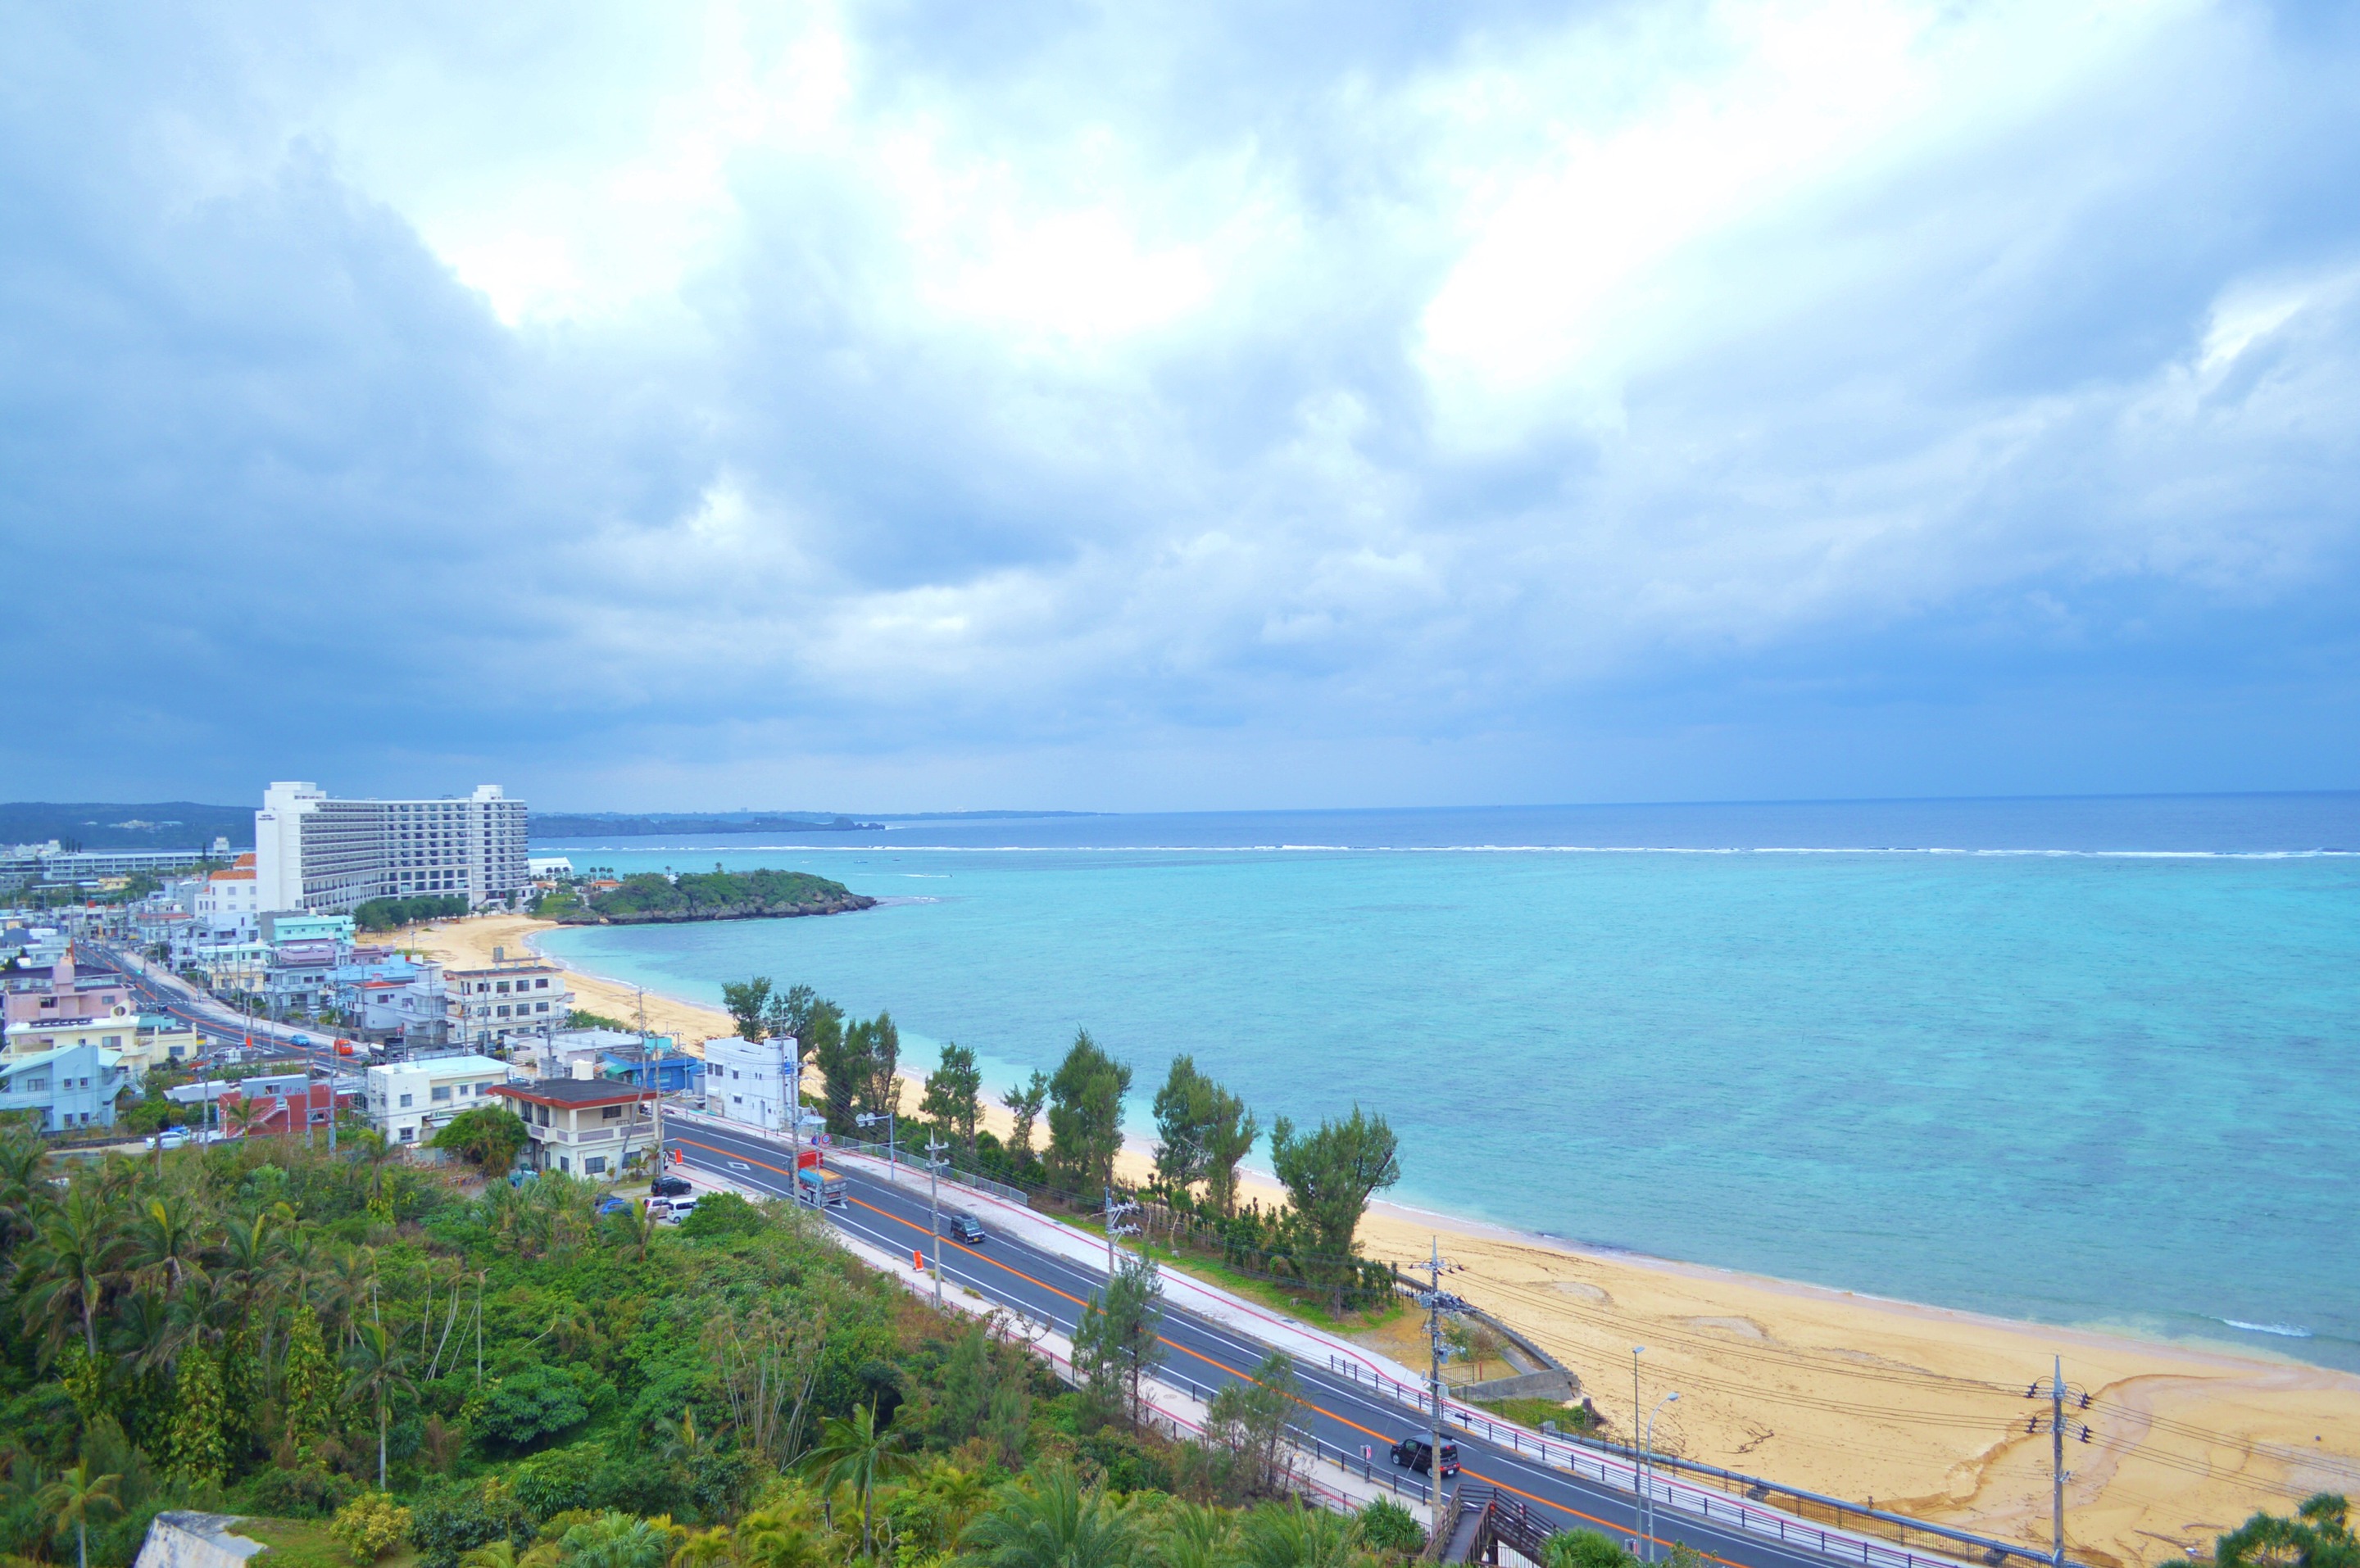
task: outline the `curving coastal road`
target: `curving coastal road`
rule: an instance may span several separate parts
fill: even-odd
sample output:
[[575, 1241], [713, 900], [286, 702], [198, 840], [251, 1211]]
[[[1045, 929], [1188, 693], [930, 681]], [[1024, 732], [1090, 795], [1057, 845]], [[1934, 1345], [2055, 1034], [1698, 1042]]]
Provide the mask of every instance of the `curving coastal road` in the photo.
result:
[[[943, 1240], [945, 1279], [1071, 1334], [1085, 1302], [1104, 1285], [1105, 1272], [1034, 1247], [995, 1228], [982, 1247]], [[1593, 1528], [1627, 1540], [1637, 1535], [1637, 1503], [1633, 1494], [1593, 1483], [1456, 1429], [1465, 1478], [1523, 1499], [1563, 1528]], [[1297, 1421], [1331, 1461], [1339, 1452], [1357, 1462], [1364, 1447], [1374, 1450], [1373, 1470], [1394, 1475], [1421, 1515], [1422, 1483], [1408, 1472], [1392, 1470], [1385, 1454], [1395, 1439], [1426, 1428], [1424, 1414], [1321, 1367], [1297, 1359], [1304, 1404]], [[1247, 1378], [1273, 1347], [1167, 1301], [1162, 1333], [1166, 1354], [1159, 1376], [1209, 1391]], [[890, 1253], [906, 1257], [914, 1247], [933, 1252], [928, 1206], [923, 1196], [838, 1164], [850, 1190], [847, 1207], [824, 1212], [833, 1225]], [[790, 1156], [773, 1143], [700, 1124], [664, 1139], [686, 1164], [727, 1181], [782, 1197], [791, 1193]], [[1857, 1549], [1840, 1555], [1657, 1509], [1658, 1559], [1677, 1539], [1738, 1568], [1821, 1568], [1832, 1562], [1863, 1563]], [[1872, 1552], [1872, 1563], [1900, 1563], [1904, 1556], [1888, 1549]], [[946, 1188], [945, 1213], [962, 1205]]]

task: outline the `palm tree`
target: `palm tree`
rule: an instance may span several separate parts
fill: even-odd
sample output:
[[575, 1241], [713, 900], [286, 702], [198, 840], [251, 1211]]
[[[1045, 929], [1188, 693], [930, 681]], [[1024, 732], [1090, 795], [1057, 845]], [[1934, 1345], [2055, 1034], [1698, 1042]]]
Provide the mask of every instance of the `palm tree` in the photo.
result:
[[732, 1557], [746, 1568], [818, 1568], [837, 1554], [825, 1549], [823, 1521], [814, 1517], [814, 1503], [808, 1493], [797, 1488], [792, 1495], [775, 1496], [767, 1507], [744, 1516], [738, 1523], [732, 1541]]
[[86, 1526], [93, 1513], [121, 1510], [115, 1489], [122, 1478], [115, 1473], [92, 1478], [87, 1460], [82, 1460], [40, 1491], [37, 1504], [60, 1530], [71, 1522], [76, 1530], [79, 1568], [87, 1568]]
[[1164, 1568], [1231, 1568], [1238, 1563], [1236, 1515], [1226, 1509], [1182, 1502], [1169, 1509], [1159, 1533], [1157, 1555]]
[[366, 1302], [370, 1298], [377, 1279], [377, 1258], [374, 1249], [365, 1246], [347, 1246], [332, 1256], [325, 1275], [322, 1306], [339, 1327], [339, 1345], [348, 1347]]
[[1247, 1516], [1243, 1535], [1243, 1558], [1249, 1568], [1349, 1568], [1359, 1554], [1353, 1521], [1346, 1516], [1288, 1502], [1266, 1504]]
[[869, 1406], [858, 1408], [850, 1419], [830, 1419], [825, 1425], [821, 1442], [798, 1463], [797, 1468], [814, 1478], [824, 1494], [847, 1483], [858, 1490], [862, 1508], [862, 1548], [864, 1555], [873, 1555], [873, 1495], [877, 1482], [910, 1473], [914, 1466], [911, 1457], [901, 1452], [902, 1434], [878, 1430], [875, 1400]]
[[179, 1334], [168, 1303], [155, 1292], [143, 1287], [118, 1298], [112, 1315], [108, 1341], [111, 1351], [133, 1374], [148, 1372], [169, 1365], [178, 1351]]
[[375, 1404], [379, 1430], [379, 1490], [387, 1490], [388, 1406], [397, 1393], [415, 1393], [415, 1384], [410, 1376], [410, 1357], [407, 1350], [387, 1332], [380, 1323], [355, 1323], [354, 1341], [344, 1359], [350, 1371], [344, 1390], [348, 1398], [365, 1399]]
[[169, 1192], [148, 1200], [133, 1227], [134, 1264], [137, 1269], [165, 1282], [168, 1295], [178, 1295], [191, 1269], [201, 1267], [205, 1251], [198, 1217], [185, 1195]]
[[224, 1113], [224, 1119], [229, 1130], [239, 1138], [251, 1136], [255, 1128], [266, 1120], [268, 1113], [258, 1101], [242, 1097], [227, 1106]]
[[1138, 1527], [1125, 1510], [1108, 1502], [1098, 1490], [1085, 1489], [1070, 1467], [1061, 1465], [1047, 1467], [1030, 1486], [1012, 1486], [1002, 1490], [1000, 1505], [969, 1527], [967, 1541], [988, 1568], [1130, 1568], [1144, 1554]]
[[39, 1177], [45, 1153], [36, 1138], [13, 1131], [0, 1138], [0, 1255], [38, 1233], [39, 1216], [54, 1196], [54, 1190]]
[[669, 1520], [656, 1521], [611, 1511], [570, 1528], [560, 1540], [567, 1568], [663, 1568], [672, 1550]]
[[79, 1315], [87, 1354], [97, 1356], [96, 1313], [121, 1252], [121, 1241], [113, 1227], [107, 1207], [91, 1187], [79, 1184], [43, 1223], [26, 1263], [29, 1276], [38, 1281], [25, 1298], [24, 1312], [28, 1323], [48, 1320], [53, 1341], [70, 1314]]
[[562, 1557], [562, 1549], [556, 1541], [540, 1541], [519, 1554], [511, 1540], [502, 1539], [470, 1550], [460, 1558], [460, 1568], [556, 1568]]
[[[717, 1525], [691, 1536], [680, 1544], [670, 1560], [669, 1568], [725, 1568], [735, 1560], [733, 1532], [729, 1527]], [[511, 1568], [503, 1565], [483, 1565], [486, 1568]]]

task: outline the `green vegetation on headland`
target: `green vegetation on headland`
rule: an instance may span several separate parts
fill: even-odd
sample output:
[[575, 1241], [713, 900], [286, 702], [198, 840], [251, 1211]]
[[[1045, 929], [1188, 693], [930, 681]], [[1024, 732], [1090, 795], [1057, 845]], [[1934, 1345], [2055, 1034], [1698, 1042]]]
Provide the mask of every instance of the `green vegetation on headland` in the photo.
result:
[[1174, 1443], [1145, 1427], [1144, 1384], [1160, 1355], [1161, 1283], [1153, 1262], [1134, 1259], [1089, 1308], [1073, 1343], [1079, 1387], [1065, 1388], [1004, 1320], [939, 1313], [843, 1251], [807, 1212], [716, 1194], [678, 1228], [654, 1225], [642, 1205], [601, 1216], [596, 1187], [556, 1175], [471, 1192], [355, 1131], [338, 1154], [260, 1137], [136, 1160], [61, 1165], [27, 1137], [0, 1138], [0, 1554], [124, 1568], [158, 1511], [180, 1507], [249, 1517], [252, 1532], [300, 1568], [416, 1560], [426, 1568], [819, 1568], [862, 1560], [909, 1568], [1086, 1563], [1108, 1568], [1368, 1568], [1414, 1553], [1423, 1536], [1405, 1509], [1382, 1503], [1351, 1519], [1297, 1507], [1283, 1438], [1294, 1374], [1279, 1356], [1214, 1402], [1202, 1440]]
[[869, 909], [877, 902], [834, 881], [805, 873], [764, 869], [733, 873], [716, 867], [712, 873], [683, 873], [674, 877], [657, 873], [633, 874], [611, 887], [593, 890], [584, 885], [561, 888], [541, 901], [535, 912], [569, 924], [661, 923], [830, 914]]

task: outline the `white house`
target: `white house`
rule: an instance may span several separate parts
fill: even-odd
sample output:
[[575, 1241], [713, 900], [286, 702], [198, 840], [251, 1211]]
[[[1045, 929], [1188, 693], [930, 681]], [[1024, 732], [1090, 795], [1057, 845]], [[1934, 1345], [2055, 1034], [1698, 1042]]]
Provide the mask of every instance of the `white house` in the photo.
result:
[[370, 1065], [366, 1070], [366, 1115], [390, 1145], [412, 1148], [429, 1143], [441, 1127], [464, 1112], [492, 1102], [489, 1092], [510, 1078], [508, 1063], [485, 1056], [468, 1053]]
[[756, 1042], [733, 1036], [711, 1039], [705, 1042], [705, 1100], [708, 1112], [774, 1131], [787, 1131], [791, 1106], [797, 1102], [799, 1064], [796, 1042], [792, 1037], [775, 1037]]

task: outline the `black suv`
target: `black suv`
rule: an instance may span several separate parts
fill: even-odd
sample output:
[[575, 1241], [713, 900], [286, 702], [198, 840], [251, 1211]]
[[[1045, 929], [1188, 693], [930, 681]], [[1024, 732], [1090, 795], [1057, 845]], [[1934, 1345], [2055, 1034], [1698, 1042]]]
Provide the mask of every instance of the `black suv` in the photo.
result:
[[986, 1234], [978, 1220], [971, 1213], [958, 1212], [948, 1217], [946, 1224], [947, 1234], [958, 1242], [971, 1246], [982, 1244], [986, 1239]]
[[670, 1175], [659, 1175], [650, 1182], [651, 1196], [674, 1197], [687, 1194], [693, 1190], [689, 1181], [683, 1177]]
[[[1429, 1474], [1432, 1468], [1430, 1442], [1426, 1434], [1412, 1434], [1398, 1441], [1392, 1446], [1391, 1456], [1395, 1465], [1406, 1465], [1417, 1474]], [[1459, 1451], [1455, 1441], [1445, 1438], [1441, 1447], [1441, 1468], [1444, 1478], [1458, 1475], [1459, 1468]]]

